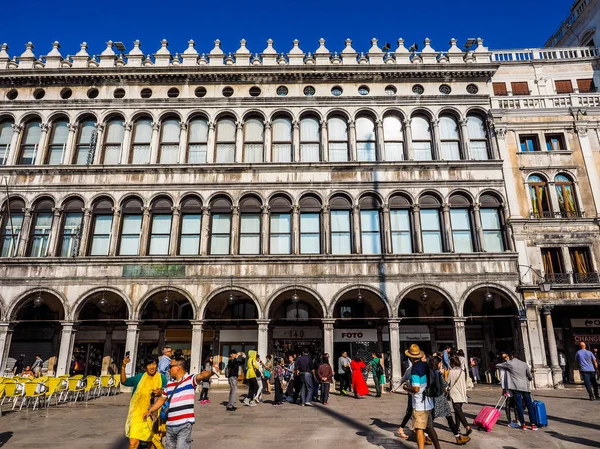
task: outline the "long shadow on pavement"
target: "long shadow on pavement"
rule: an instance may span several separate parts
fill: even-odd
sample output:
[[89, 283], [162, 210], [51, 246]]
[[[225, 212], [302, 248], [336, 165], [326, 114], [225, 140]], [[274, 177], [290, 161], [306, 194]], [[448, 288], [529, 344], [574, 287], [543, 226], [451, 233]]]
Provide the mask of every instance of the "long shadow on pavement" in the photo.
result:
[[596, 441], [581, 437], [575, 437], [567, 435], [554, 431], [545, 431], [545, 433], [555, 438], [568, 442], [575, 443], [588, 447], [593, 447], [600, 448], [600, 443]]
[[4, 446], [4, 444], [8, 442], [13, 435], [13, 432], [9, 431], [7, 432], [1, 432], [0, 435], [0, 447]]

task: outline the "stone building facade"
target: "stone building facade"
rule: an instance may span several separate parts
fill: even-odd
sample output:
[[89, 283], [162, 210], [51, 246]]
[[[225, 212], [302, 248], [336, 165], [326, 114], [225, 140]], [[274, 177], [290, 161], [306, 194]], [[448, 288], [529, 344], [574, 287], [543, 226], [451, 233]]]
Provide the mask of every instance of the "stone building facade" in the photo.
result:
[[[389, 379], [399, 381], [402, 350], [415, 341], [431, 352], [448, 343], [480, 359], [482, 371], [488, 368], [490, 353], [517, 348], [535, 368], [537, 387], [551, 387], [556, 352], [545, 342], [540, 310], [554, 298], [579, 300], [595, 295], [599, 188], [595, 159], [600, 148], [594, 116], [600, 97], [591, 91], [598, 58], [596, 50], [491, 52], [479, 38], [466, 52], [452, 39], [448, 51], [435, 51], [427, 39], [421, 52], [410, 52], [400, 38], [397, 49], [385, 53], [374, 38], [367, 54], [357, 53], [348, 39], [342, 52], [330, 52], [322, 39], [316, 51], [305, 54], [296, 40], [288, 54], [278, 53], [270, 40], [261, 54], [251, 54], [243, 40], [235, 54], [225, 55], [218, 40], [208, 55], [198, 53], [192, 40], [184, 53], [172, 55], [165, 40], [154, 56], [144, 56], [137, 41], [128, 53], [110, 42], [98, 58], [89, 56], [86, 43], [73, 57], [63, 58], [58, 42], [45, 57], [36, 57], [30, 42], [19, 58], [10, 58], [6, 44], [0, 51], [0, 175], [3, 179], [2, 194], [0, 304], [0, 369], [21, 353], [57, 358], [52, 371], [66, 373], [74, 357], [83, 360], [92, 375], [106, 370], [105, 356], [118, 362], [127, 350], [137, 362], [167, 342], [190, 357], [191, 371], [198, 370], [204, 355], [226, 356], [230, 348], [282, 355], [305, 348], [337, 355], [343, 350], [369, 358], [372, 351], [385, 353]], [[588, 272], [564, 269], [572, 281], [542, 294], [540, 280], [549, 275], [537, 247], [558, 233], [565, 265], [572, 248], [587, 248]], [[531, 174], [545, 177], [552, 213], [529, 210]], [[550, 135], [552, 151], [521, 154], [521, 137], [537, 136], [540, 149]], [[563, 194], [570, 187], [577, 208], [562, 209], [555, 191], [560, 183]], [[579, 92], [556, 94], [554, 84], [569, 79]], [[523, 82], [539, 91], [525, 93]]]

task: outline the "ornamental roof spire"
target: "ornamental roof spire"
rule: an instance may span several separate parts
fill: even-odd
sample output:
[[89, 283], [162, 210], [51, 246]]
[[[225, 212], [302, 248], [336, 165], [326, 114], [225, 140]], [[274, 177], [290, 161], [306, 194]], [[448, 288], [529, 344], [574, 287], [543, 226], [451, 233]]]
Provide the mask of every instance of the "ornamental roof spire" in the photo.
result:
[[102, 67], [114, 67], [117, 56], [113, 49], [114, 45], [113, 41], [109, 40], [106, 44], [107, 46], [105, 50], [101, 53], [99, 57], [100, 61], [99, 66]]
[[144, 59], [144, 54], [141, 48], [141, 42], [138, 40], [133, 41], [134, 46], [127, 56], [127, 66], [141, 67]]
[[165, 38], [161, 42], [161, 46], [158, 51], [154, 54], [155, 64], [157, 66], [169, 66], [173, 58], [170, 52], [167, 47], [168, 47], [168, 42]]
[[62, 55], [59, 50], [60, 46], [59, 42], [55, 41], [52, 45], [53, 47], [51, 51], [46, 55], [46, 63], [45, 67], [50, 68], [60, 68], [61, 62], [63, 59]]
[[36, 60], [35, 54], [33, 52], [34, 45], [29, 41], [26, 45], [25, 43], [26, 48], [25, 52], [23, 52], [19, 58], [19, 69], [29, 69], [33, 68]]
[[87, 67], [90, 60], [90, 56], [87, 51], [88, 46], [86, 42], [80, 43], [80, 51], [78, 52], [72, 57], [73, 61], [73, 67], [76, 68]]
[[10, 61], [10, 57], [7, 51], [10, 47], [5, 43], [3, 43], [0, 47], [0, 69], [6, 69], [9, 61]]
[[223, 65], [225, 57], [223, 50], [221, 48], [221, 42], [218, 38], [214, 42], [214, 48], [210, 52], [208, 56], [210, 65]]
[[287, 54], [290, 65], [302, 65], [304, 61], [305, 53], [299, 48], [299, 39], [294, 39], [293, 43], [293, 47]]
[[182, 65], [187, 66], [193, 66], [197, 65], [199, 56], [198, 52], [195, 48], [195, 42], [192, 38], [188, 42], [188, 47], [181, 56], [182, 58]]
[[247, 41], [244, 39], [240, 39], [240, 48], [236, 51], [235, 56], [235, 65], [246, 66], [250, 65], [251, 53], [246, 46]]

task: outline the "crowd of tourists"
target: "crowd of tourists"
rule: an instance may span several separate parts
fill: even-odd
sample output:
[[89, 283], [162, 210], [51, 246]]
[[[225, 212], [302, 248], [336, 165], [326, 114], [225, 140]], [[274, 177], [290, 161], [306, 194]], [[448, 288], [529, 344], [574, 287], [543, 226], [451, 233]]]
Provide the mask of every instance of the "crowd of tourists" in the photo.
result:
[[[345, 351], [334, 362], [327, 353], [315, 356], [305, 350], [300, 354], [290, 354], [285, 358], [266, 355], [264, 361], [254, 349], [246, 353], [232, 349], [226, 362], [224, 373], [230, 388], [226, 409], [231, 412], [237, 410], [239, 378], [247, 387], [242, 403], [247, 407], [254, 407], [264, 402], [265, 396], [272, 395], [271, 405], [280, 406], [286, 403], [309, 407], [315, 401], [327, 406], [332, 386], [337, 381], [340, 395], [361, 399], [370, 394], [365, 377], [371, 374], [375, 388], [375, 397], [381, 397], [385, 383], [385, 368], [383, 354], [373, 353], [367, 362], [357, 355], [351, 359]], [[195, 422], [194, 407], [196, 390], [200, 390], [199, 404], [210, 404], [209, 394], [212, 380], [220, 375], [212, 354], [206, 358], [199, 374], [188, 374], [186, 361], [179, 352], [165, 345], [160, 358], [150, 355], [145, 358], [143, 371], [131, 377], [126, 377], [126, 366], [131, 362], [126, 356], [121, 369], [121, 384], [133, 388], [126, 424], [126, 434], [130, 441], [130, 449], [137, 449], [142, 441], [150, 449], [172, 449], [186, 449], [191, 447], [192, 426]], [[408, 361], [399, 386], [408, 394], [406, 412], [397, 433], [398, 438], [408, 439], [407, 426], [410, 420], [419, 449], [430, 444], [439, 449], [440, 443], [432, 422], [440, 417], [445, 419], [457, 445], [469, 444], [473, 428], [465, 417], [463, 406], [468, 400], [468, 391], [478, 379], [473, 370], [473, 359], [467, 360], [462, 350], [453, 351], [449, 346], [429, 357], [414, 343], [404, 353]], [[501, 360], [494, 366], [498, 373], [509, 427], [534, 431], [539, 430], [534, 418], [536, 412], [530, 389], [532, 377], [529, 365], [521, 360], [516, 352], [500, 354]], [[576, 356], [590, 399], [598, 399], [598, 359], [582, 342]], [[525, 409], [529, 417], [526, 422]]]

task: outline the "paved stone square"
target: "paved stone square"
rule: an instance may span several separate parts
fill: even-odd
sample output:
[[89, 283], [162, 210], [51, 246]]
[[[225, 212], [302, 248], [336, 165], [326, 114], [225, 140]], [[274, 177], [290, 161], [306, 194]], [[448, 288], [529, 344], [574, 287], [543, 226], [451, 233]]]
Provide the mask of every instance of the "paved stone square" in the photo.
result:
[[[215, 389], [210, 393], [212, 404], [196, 406], [196, 424], [194, 428], [194, 447], [263, 449], [267, 446], [278, 445], [287, 449], [334, 448], [346, 449], [365, 448], [416, 448], [415, 440], [402, 441], [393, 436], [406, 408], [406, 396], [402, 394], [386, 394], [380, 399], [371, 396], [360, 400], [333, 395], [328, 406], [303, 407], [292, 405], [277, 407], [270, 405], [271, 396], [265, 396], [266, 403], [253, 408], [240, 406], [235, 413], [227, 412], [222, 404], [227, 397], [227, 390]], [[6, 412], [0, 420], [0, 447], [12, 448], [29, 447], [120, 449], [128, 447], [123, 428], [130, 394], [124, 394], [92, 400], [88, 403], [66, 404], [39, 411]], [[492, 449], [535, 448], [579, 448], [600, 447], [600, 401], [592, 402], [585, 400], [585, 390], [578, 387], [560, 391], [542, 391], [535, 396], [547, 404], [550, 426], [535, 432], [507, 428], [504, 411], [499, 422], [491, 433], [475, 431], [467, 447]], [[496, 402], [501, 392], [498, 388], [479, 386], [469, 393], [471, 402], [465, 406], [466, 417], [471, 421], [481, 407]], [[436, 423], [443, 448], [456, 447], [443, 419], [438, 419]]]

